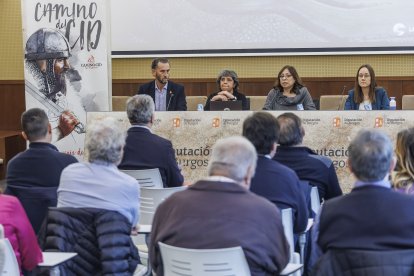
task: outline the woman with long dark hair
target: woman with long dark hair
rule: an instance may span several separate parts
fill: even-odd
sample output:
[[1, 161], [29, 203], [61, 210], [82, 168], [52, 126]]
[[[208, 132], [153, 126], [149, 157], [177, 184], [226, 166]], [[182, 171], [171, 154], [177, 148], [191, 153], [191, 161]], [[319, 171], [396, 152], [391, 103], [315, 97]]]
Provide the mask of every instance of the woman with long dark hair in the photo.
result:
[[377, 86], [374, 69], [369, 64], [365, 64], [360, 66], [358, 70], [356, 75], [354, 89], [350, 90], [345, 105], [344, 110], [386, 110], [390, 109], [389, 103], [389, 99], [386, 91], [384, 88]]

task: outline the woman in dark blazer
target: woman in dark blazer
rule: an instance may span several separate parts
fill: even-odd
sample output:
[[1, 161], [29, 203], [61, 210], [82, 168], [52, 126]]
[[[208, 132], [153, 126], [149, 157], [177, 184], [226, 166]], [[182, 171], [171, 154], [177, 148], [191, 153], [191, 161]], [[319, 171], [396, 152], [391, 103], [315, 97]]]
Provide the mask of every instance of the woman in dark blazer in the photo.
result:
[[355, 81], [354, 89], [350, 90], [347, 99], [345, 103], [345, 110], [386, 110], [390, 109], [389, 103], [389, 99], [387, 93], [385, 89], [377, 86], [375, 77], [375, 73], [372, 67], [368, 64], [364, 64], [358, 69]]

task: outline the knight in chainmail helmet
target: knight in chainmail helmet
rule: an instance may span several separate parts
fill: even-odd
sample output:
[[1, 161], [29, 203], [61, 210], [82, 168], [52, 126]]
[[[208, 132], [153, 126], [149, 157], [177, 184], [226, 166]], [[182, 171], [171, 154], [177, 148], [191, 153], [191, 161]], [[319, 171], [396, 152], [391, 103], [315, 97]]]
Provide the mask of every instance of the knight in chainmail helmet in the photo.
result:
[[25, 54], [26, 64], [32, 74], [38, 83], [40, 91], [51, 100], [56, 101], [57, 95], [60, 91], [64, 95], [66, 95], [66, 87], [65, 76], [64, 74], [70, 67], [68, 59], [71, 56], [69, 43], [62, 33], [53, 29], [42, 28], [31, 35], [27, 41], [26, 45]]
[[[46, 28], [40, 28], [29, 37], [26, 43], [25, 52], [25, 63], [26, 67], [33, 77], [37, 84], [37, 88], [48, 99], [59, 105], [62, 98], [67, 98], [61, 96], [66, 96], [66, 75], [71, 70], [72, 75], [78, 75], [78, 80], [82, 79], [76, 70], [71, 69], [68, 58], [71, 56], [69, 43], [65, 36], [58, 30]], [[66, 110], [59, 116], [59, 121], [55, 138], [60, 139], [71, 133], [79, 123], [78, 119], [72, 111]]]

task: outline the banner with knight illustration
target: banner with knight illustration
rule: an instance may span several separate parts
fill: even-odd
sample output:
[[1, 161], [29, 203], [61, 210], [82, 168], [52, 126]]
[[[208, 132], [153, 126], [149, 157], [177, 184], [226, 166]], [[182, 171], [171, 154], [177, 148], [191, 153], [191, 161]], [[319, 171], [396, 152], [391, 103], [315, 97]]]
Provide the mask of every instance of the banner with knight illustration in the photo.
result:
[[83, 0], [79, 1], [55, 0], [22, 0], [23, 39], [24, 47], [24, 68], [26, 109], [36, 107], [44, 109], [47, 113], [52, 127], [53, 142], [59, 150], [73, 155], [81, 161], [83, 158], [86, 119], [86, 111], [110, 111], [111, 85], [110, 38], [109, 0]]

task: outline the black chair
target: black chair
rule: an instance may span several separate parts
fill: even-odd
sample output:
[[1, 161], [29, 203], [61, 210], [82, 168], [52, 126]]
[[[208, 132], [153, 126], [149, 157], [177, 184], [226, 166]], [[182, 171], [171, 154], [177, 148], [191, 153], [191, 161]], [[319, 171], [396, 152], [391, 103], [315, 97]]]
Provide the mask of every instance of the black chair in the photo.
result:
[[49, 207], [57, 207], [57, 187], [20, 187], [9, 185], [6, 190], [6, 194], [14, 195], [19, 199], [25, 211], [34, 230], [37, 235], [47, 214]]

